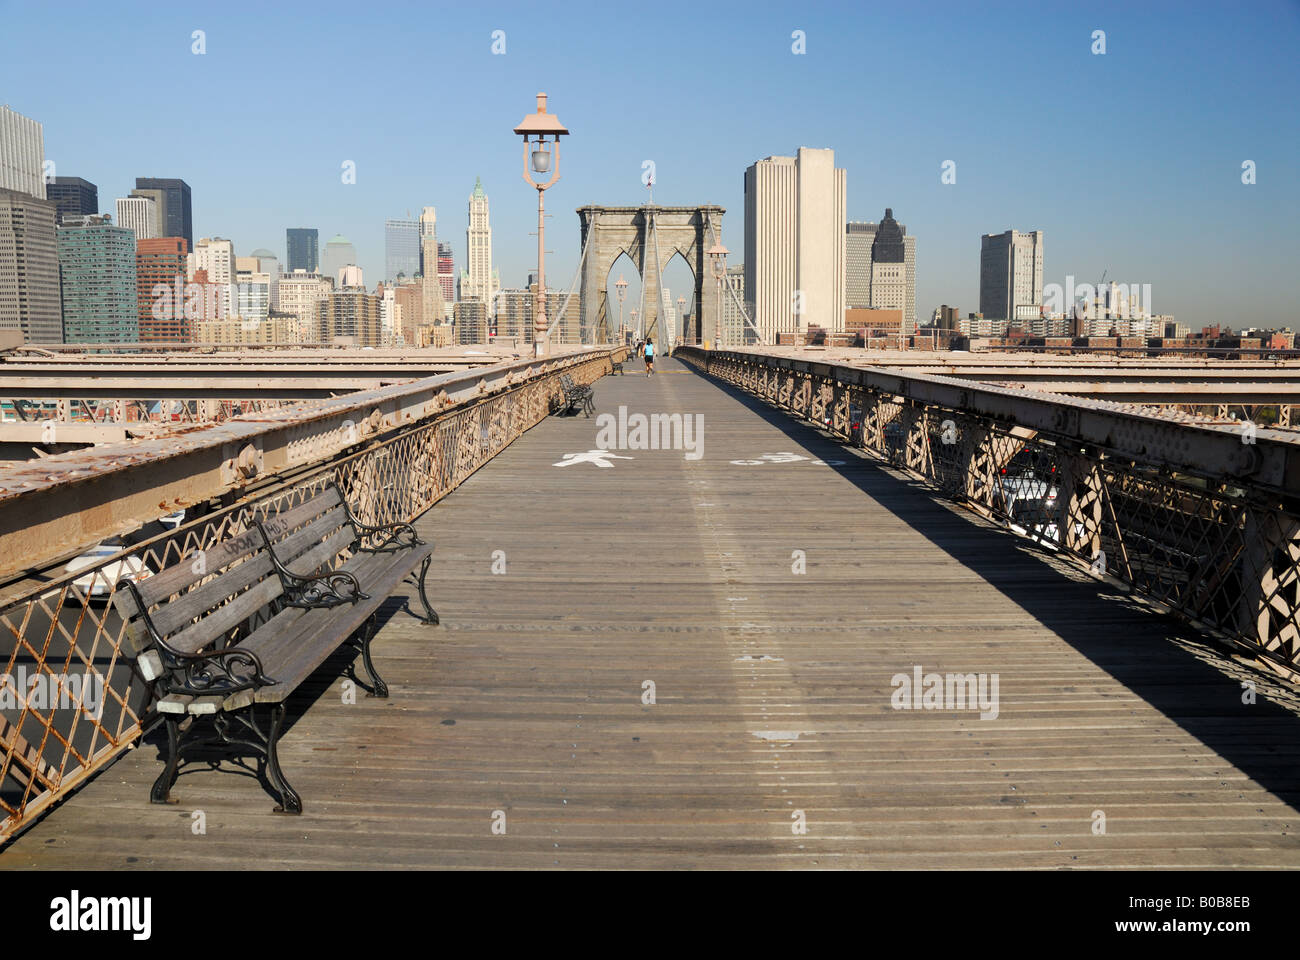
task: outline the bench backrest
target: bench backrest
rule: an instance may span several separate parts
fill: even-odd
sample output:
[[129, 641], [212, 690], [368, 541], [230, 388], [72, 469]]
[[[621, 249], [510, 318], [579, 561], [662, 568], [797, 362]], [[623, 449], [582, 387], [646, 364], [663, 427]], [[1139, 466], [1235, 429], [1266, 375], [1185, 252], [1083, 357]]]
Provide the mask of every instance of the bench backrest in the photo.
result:
[[151, 641], [141, 617], [147, 610], [154, 627], [169, 646], [187, 653], [199, 652], [229, 634], [283, 594], [282, 583], [273, 566], [261, 535], [255, 528], [222, 541], [136, 583], [136, 588], [145, 607], [142, 611], [132, 591], [124, 586], [114, 591], [114, 603], [127, 626], [123, 647], [128, 655], [137, 656]]
[[283, 567], [300, 576], [311, 576], [332, 563], [340, 552], [354, 543], [359, 535], [352, 524], [338, 488], [331, 484], [315, 496], [293, 508], [270, 517], [263, 524], [276, 556]]
[[[137, 582], [136, 587], [155, 628], [169, 646], [186, 653], [196, 653], [224, 638], [285, 593], [261, 532], [255, 527], [184, 559], [157, 574]], [[307, 576], [333, 561], [337, 555], [357, 538], [337, 487], [331, 485], [304, 502], [268, 518], [262, 524], [281, 564], [297, 574]], [[138, 656], [151, 642], [135, 597], [126, 587], [115, 591], [114, 602], [127, 627], [122, 648], [129, 656]]]

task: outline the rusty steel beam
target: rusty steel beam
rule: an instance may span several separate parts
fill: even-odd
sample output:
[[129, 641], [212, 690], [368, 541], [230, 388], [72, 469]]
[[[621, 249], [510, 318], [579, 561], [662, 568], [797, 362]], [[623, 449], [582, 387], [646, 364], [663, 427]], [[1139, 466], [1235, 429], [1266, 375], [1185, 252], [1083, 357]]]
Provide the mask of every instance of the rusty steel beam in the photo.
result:
[[771, 354], [761, 349], [702, 350], [693, 346], [681, 348], [704, 362], [729, 359], [831, 379], [848, 386], [886, 393], [919, 403], [957, 410], [1004, 424], [1027, 428], [1057, 439], [1097, 449], [1118, 457], [1214, 480], [1249, 479], [1252, 485], [1293, 496], [1300, 495], [1300, 438], [1294, 432], [1260, 427], [1247, 436], [1240, 426], [1181, 422], [1154, 414], [1126, 408], [1117, 403], [1022, 388], [999, 387], [951, 376], [916, 374], [895, 369], [852, 366]]
[[[452, 362], [473, 362], [474, 358], [493, 357], [500, 359], [516, 357], [524, 351], [510, 343], [490, 343], [441, 347], [361, 347], [353, 345], [301, 344], [129, 343], [24, 344], [11, 348], [6, 357], [25, 361], [46, 358], [64, 361], [81, 357], [89, 360], [111, 358], [119, 360], [141, 359], [153, 362], [168, 355], [193, 359], [197, 355], [217, 355], [225, 359], [244, 357], [262, 362], [289, 361], [297, 357], [314, 357], [319, 359], [346, 358], [350, 356], [364, 356], [373, 358], [398, 357], [411, 359], [425, 357]], [[572, 348], [557, 344], [556, 350]]]
[[[435, 372], [402, 371], [391, 375], [363, 375], [348, 369], [323, 374], [318, 372], [302, 374], [286, 370], [252, 369], [238, 372], [226, 371], [169, 369], [124, 372], [98, 371], [75, 374], [0, 375], [0, 400], [112, 399], [253, 400], [301, 400], [325, 398], [351, 392], [377, 389], [387, 385], [431, 377]], [[435, 373], [453, 373], [457, 371], [440, 370]]]
[[129, 531], [163, 514], [248, 488], [249, 483], [335, 457], [343, 450], [413, 424], [455, 406], [539, 379], [552, 373], [612, 353], [608, 348], [591, 348], [540, 361], [532, 359], [514, 361], [259, 414], [157, 438], [130, 440], [26, 463], [0, 466], [0, 578], [29, 570], [34, 558], [44, 558]]
[[1300, 367], [1251, 367], [1238, 370], [1222, 365], [1211, 368], [1128, 367], [1102, 368], [1093, 366], [1069, 367], [1023, 364], [986, 365], [982, 364], [905, 364], [890, 362], [857, 365], [904, 369], [912, 373], [940, 375], [953, 375], [982, 380], [1011, 380], [1039, 383], [1059, 382], [1063, 383], [1136, 384], [1156, 383], [1175, 386], [1223, 385], [1247, 384], [1292, 389], [1300, 384]]
[[127, 424], [80, 422], [61, 422], [47, 420], [43, 421], [21, 421], [0, 423], [0, 443], [49, 444], [79, 443], [84, 444], [101, 444], [125, 441], [135, 434]]
[[[1013, 378], [969, 377], [973, 381], [996, 386], [1019, 388], [1127, 403], [1177, 404], [1236, 404], [1267, 405], [1300, 403], [1300, 381], [1283, 383], [1270, 382], [1254, 383], [1184, 382], [1180, 383], [1152, 382], [1061, 381], [1055, 380], [1037, 381], [1017, 375]], [[946, 375], [967, 378], [967, 373], [953, 371]]]
[[1040, 354], [1008, 352], [993, 354], [982, 352], [873, 349], [843, 347], [763, 346], [764, 354], [864, 366], [896, 366], [935, 368], [959, 366], [996, 368], [1019, 367], [1031, 370], [1044, 369], [1093, 369], [1113, 371], [1154, 369], [1180, 371], [1300, 370], [1300, 359], [1251, 359], [1231, 360], [1209, 357], [1120, 357], [1085, 354], [1044, 356]]

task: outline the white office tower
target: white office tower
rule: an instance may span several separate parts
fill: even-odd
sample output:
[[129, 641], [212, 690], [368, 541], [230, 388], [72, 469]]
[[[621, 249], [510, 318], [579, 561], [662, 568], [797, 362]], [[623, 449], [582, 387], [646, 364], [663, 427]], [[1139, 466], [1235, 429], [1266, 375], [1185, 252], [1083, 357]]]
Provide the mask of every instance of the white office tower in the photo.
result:
[[135, 233], [137, 240], [156, 238], [158, 226], [157, 207], [156, 201], [149, 197], [136, 197], [118, 198], [116, 202], [117, 225], [131, 230]]
[[0, 107], [0, 188], [18, 191], [40, 199], [47, 199], [44, 168], [43, 129], [41, 124], [10, 109], [6, 104]]
[[441, 284], [438, 277], [438, 252], [436, 207], [426, 205], [422, 211], [419, 224], [421, 287], [421, 310], [426, 322], [439, 322], [446, 318], [447, 311]]
[[834, 166], [834, 150], [800, 148], [795, 157], [772, 156], [752, 164], [745, 172], [745, 286], [747, 302], [752, 303], [753, 318], [765, 342], [775, 342], [778, 332], [804, 332], [810, 324], [832, 331], [843, 331], [846, 296], [846, 174]]
[[491, 232], [489, 217], [489, 201], [482, 187], [480, 179], [476, 178], [476, 184], [468, 203], [468, 214], [466, 271], [462, 272], [460, 294], [462, 300], [477, 300], [487, 305], [490, 312], [493, 307], [499, 287], [499, 281], [492, 267]]

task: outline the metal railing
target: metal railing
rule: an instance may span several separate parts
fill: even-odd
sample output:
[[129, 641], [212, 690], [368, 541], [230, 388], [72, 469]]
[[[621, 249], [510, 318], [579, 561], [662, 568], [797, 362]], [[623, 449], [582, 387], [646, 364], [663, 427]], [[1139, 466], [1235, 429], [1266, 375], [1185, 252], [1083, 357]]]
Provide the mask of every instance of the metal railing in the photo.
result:
[[317, 463], [297, 466], [290, 477], [139, 544], [118, 550], [107, 548], [83, 566], [77, 561], [27, 578], [37, 583], [0, 604], [0, 818], [0, 841], [7, 839], [121, 753], [146, 730], [153, 720], [148, 689], [122, 651], [124, 625], [113, 602], [119, 581], [153, 575], [247, 529], [254, 523], [299, 504], [331, 481], [337, 483], [364, 523], [375, 525], [417, 518], [550, 412], [564, 394], [558, 382], [562, 373], [585, 385], [608, 373], [617, 351], [593, 351], [541, 369], [537, 376], [485, 397], [469, 397], [442, 412], [376, 435], [341, 452], [322, 447]]
[[674, 354], [695, 368], [817, 424], [902, 469], [944, 495], [1094, 572], [1119, 580], [1137, 594], [1219, 638], [1240, 645], [1295, 680], [1300, 669], [1300, 497], [1300, 441], [1292, 434], [1249, 425], [1219, 426], [1172, 421], [1107, 402], [991, 387], [951, 377], [908, 375], [906, 371], [833, 365], [745, 351], [709, 351], [687, 346]]

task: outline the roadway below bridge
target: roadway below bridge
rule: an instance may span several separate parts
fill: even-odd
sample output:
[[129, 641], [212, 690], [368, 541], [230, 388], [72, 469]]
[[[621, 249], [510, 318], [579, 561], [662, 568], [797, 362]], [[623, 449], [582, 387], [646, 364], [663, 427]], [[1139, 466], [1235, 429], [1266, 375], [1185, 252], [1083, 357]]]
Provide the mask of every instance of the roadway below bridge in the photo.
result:
[[[0, 867], [139, 869], [304, 867], [623, 868], [1147, 868], [1300, 867], [1300, 713], [1294, 695], [1169, 619], [1150, 614], [1118, 589], [933, 496], [901, 474], [750, 397], [666, 360], [656, 376], [605, 377], [594, 387], [598, 414], [628, 415], [624, 448], [600, 451], [598, 418], [552, 417], [530, 430], [419, 520], [420, 531], [438, 545], [428, 582], [443, 625], [421, 627], [394, 596], [373, 648], [392, 697], [344, 702], [340, 659], [331, 660], [300, 693], [279, 757], [306, 806], [300, 819], [271, 813], [272, 798], [251, 778], [197, 764], [182, 770], [169, 808], [146, 801], [161, 764], [156, 732], [0, 853]], [[700, 450], [637, 448], [636, 416], [661, 413], [703, 418]], [[984, 704], [924, 696], [931, 674], [973, 676]], [[191, 830], [201, 809], [207, 833]]]

